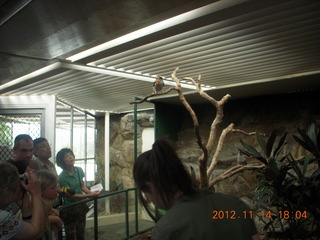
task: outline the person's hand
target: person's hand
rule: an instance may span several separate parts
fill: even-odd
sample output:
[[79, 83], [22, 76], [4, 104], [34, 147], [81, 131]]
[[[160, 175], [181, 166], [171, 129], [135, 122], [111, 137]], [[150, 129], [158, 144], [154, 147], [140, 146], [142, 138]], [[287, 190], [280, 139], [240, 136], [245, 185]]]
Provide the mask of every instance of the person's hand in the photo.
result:
[[26, 190], [23, 195], [21, 208], [22, 214], [23, 217], [27, 217], [32, 215], [32, 203], [28, 192]]
[[26, 172], [25, 175], [27, 176], [27, 180], [28, 180], [27, 184], [22, 181], [20, 181], [21, 185], [26, 191], [30, 192], [32, 196], [39, 195], [41, 196], [41, 185], [40, 181], [35, 178], [34, 174], [30, 171], [28, 172]]
[[100, 195], [100, 191], [94, 191], [90, 193], [89, 192], [88, 197], [96, 197]]
[[62, 229], [64, 223], [63, 222], [61, 218], [57, 216], [51, 215], [49, 217], [49, 221], [51, 225], [51, 229], [55, 232], [57, 232]]
[[60, 213], [58, 209], [52, 208], [50, 212], [51, 215], [60, 216]]
[[28, 166], [27, 167], [25, 171], [26, 173], [31, 174], [35, 174], [36, 171]]

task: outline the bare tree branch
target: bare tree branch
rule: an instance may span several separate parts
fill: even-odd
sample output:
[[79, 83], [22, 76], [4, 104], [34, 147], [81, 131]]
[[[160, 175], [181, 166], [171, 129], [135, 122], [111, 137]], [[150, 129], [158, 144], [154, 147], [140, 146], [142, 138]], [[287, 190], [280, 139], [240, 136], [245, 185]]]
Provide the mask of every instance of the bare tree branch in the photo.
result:
[[194, 111], [185, 98], [182, 89], [180, 81], [177, 75], [179, 68], [177, 67], [173, 72], [171, 76], [176, 83], [176, 87], [171, 87], [160, 93], [153, 93], [140, 100], [130, 102], [130, 104], [141, 103], [156, 95], [163, 95], [173, 90], [177, 91], [181, 102], [189, 113], [192, 119], [197, 143], [202, 150], [202, 155], [198, 158], [200, 175], [200, 187], [205, 188], [212, 187], [216, 183], [245, 170], [253, 170], [262, 168], [266, 165], [242, 165], [238, 164], [237, 166], [233, 167], [218, 177], [209, 182], [210, 179], [214, 170], [217, 165], [219, 156], [222, 150], [226, 135], [231, 132], [236, 133], [240, 133], [249, 136], [257, 133], [255, 132], [248, 133], [238, 129], [234, 129], [234, 124], [232, 123], [226, 128], [222, 132], [219, 138], [216, 149], [208, 169], [207, 168], [208, 158], [214, 146], [216, 139], [219, 125], [222, 121], [224, 116], [223, 108], [225, 104], [231, 96], [227, 94], [218, 101], [204, 92], [201, 86], [201, 73], [198, 77], [198, 80], [188, 77], [182, 79], [191, 81], [195, 86], [200, 96], [209, 101], [216, 109], [216, 115], [210, 127], [210, 133], [206, 145], [203, 144], [201, 138], [199, 130], [199, 121]]
[[232, 122], [228, 127], [223, 130], [221, 134], [213, 157], [211, 161], [211, 163], [207, 172], [208, 179], [211, 176], [213, 171], [216, 166], [218, 161], [218, 157], [220, 154], [225, 138], [228, 133], [233, 130], [234, 125]]
[[134, 101], [131, 101], [130, 104], [138, 104], [143, 102], [147, 100], [151, 97], [155, 96], [164, 95], [168, 93], [173, 90], [178, 91], [178, 88], [176, 87], [171, 87], [166, 90], [162, 92], [157, 93], [153, 93], [144, 97], [143, 99]]
[[263, 164], [259, 164], [261, 165], [238, 165], [234, 167], [233, 167], [221, 175], [214, 179], [210, 181], [209, 186], [210, 187], [211, 187], [217, 183], [230, 177], [236, 174], [245, 170], [255, 170], [264, 168], [266, 166]]
[[[248, 133], [243, 131], [244, 130], [236, 129], [232, 129], [232, 132], [236, 133], [237, 132], [241, 133], [248, 136], [254, 135], [258, 132], [252, 132]], [[266, 134], [263, 133], [259, 133], [263, 136]]]
[[205, 92], [203, 90], [201, 87], [201, 75], [200, 73], [198, 79], [197, 83], [193, 78], [188, 77], [184, 78], [184, 79], [192, 81], [196, 87], [200, 95], [201, 96], [207, 100], [216, 107], [216, 116], [211, 126], [211, 130], [210, 133], [206, 147], [208, 152], [209, 156], [211, 152], [214, 144], [217, 133], [217, 128], [218, 126], [222, 121], [224, 115], [223, 111], [223, 107], [224, 105], [231, 96], [231, 95], [228, 94], [223, 97], [220, 101], [215, 100], [214, 98], [210, 96]]
[[207, 169], [207, 164], [208, 156], [207, 149], [203, 144], [200, 136], [199, 127], [199, 123], [197, 117], [195, 113], [189, 104], [186, 100], [181, 90], [181, 86], [179, 78], [176, 75], [179, 69], [178, 66], [173, 72], [171, 76], [173, 76], [172, 77], [176, 83], [179, 90], [178, 89], [179, 98], [182, 103], [185, 107], [189, 113], [193, 121], [195, 136], [196, 134], [197, 142], [198, 146], [202, 149], [203, 153], [202, 157], [198, 158], [200, 173], [200, 183], [201, 187], [205, 188], [208, 186]]
[[221, 134], [213, 157], [210, 165], [207, 172], [208, 178], [210, 179], [215, 168], [218, 162], [218, 158], [221, 152], [224, 142], [226, 135], [230, 132], [236, 133], [240, 133], [249, 136], [254, 135], [257, 133], [255, 132], [247, 133], [242, 130], [238, 129], [234, 129], [234, 125], [232, 122], [228, 127], [223, 130]]

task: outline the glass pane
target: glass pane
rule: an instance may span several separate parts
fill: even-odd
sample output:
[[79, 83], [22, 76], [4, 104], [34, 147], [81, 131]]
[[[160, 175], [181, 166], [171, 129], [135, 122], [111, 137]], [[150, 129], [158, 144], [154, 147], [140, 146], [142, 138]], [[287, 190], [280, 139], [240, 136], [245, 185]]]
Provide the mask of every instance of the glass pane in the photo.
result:
[[85, 146], [86, 148], [85, 141], [85, 114], [77, 110], [74, 110], [73, 115], [73, 149], [75, 156], [76, 159], [85, 159], [86, 155], [85, 156], [86, 151]]
[[76, 160], [75, 162], [75, 166], [80, 167], [82, 168], [85, 173], [86, 177], [86, 181], [92, 181], [92, 183], [95, 179], [95, 163], [94, 159], [88, 159], [86, 165], [84, 160]]
[[[81, 111], [61, 102], [57, 101], [56, 128], [56, 152], [66, 147], [72, 149], [75, 155], [75, 166], [81, 167], [84, 171], [86, 175], [86, 181], [93, 182], [95, 179], [96, 166], [95, 165], [95, 137], [96, 133], [95, 124], [95, 118]], [[57, 168], [59, 174], [62, 170], [59, 168]]]
[[94, 159], [89, 159], [87, 160], [87, 164], [86, 175], [87, 181], [94, 181], [95, 179], [95, 177], [96, 167]]
[[56, 110], [56, 145], [55, 143], [56, 148], [56, 152], [57, 152], [63, 148], [70, 148], [71, 130], [71, 107], [62, 103], [58, 102], [57, 101]]
[[76, 160], [75, 163], [76, 168], [77, 167], [81, 167], [85, 173], [86, 168], [85, 167], [85, 161], [83, 160]]

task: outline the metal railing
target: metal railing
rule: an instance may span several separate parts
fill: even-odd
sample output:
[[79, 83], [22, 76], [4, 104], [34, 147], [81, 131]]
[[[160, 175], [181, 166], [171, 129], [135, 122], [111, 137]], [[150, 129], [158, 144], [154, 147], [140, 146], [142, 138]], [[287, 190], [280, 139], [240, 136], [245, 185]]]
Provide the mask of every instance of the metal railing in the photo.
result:
[[[139, 232], [139, 227], [138, 204], [138, 200], [137, 189], [135, 188], [128, 188], [130, 189], [126, 189], [114, 192], [110, 192], [102, 193], [100, 196], [80, 201], [69, 205], [63, 206], [60, 209], [61, 212], [65, 209], [70, 208], [77, 205], [85, 203], [88, 204], [89, 202], [93, 202], [93, 210], [94, 217], [93, 215], [94, 229], [93, 227], [94, 235], [94, 239], [97, 240], [99, 239], [99, 235], [98, 228], [99, 224], [98, 209], [98, 200], [100, 199], [109, 198], [113, 196], [123, 194], [124, 192], [125, 198], [125, 236], [124, 240], [127, 240], [137, 235], [145, 232], [149, 230], [150, 230], [150, 228], [144, 229], [140, 231]], [[134, 226], [135, 224], [134, 233], [130, 235], [129, 226], [130, 228], [129, 213], [129, 192], [134, 192]], [[62, 234], [61, 232], [60, 237], [60, 239], [63, 239]]]

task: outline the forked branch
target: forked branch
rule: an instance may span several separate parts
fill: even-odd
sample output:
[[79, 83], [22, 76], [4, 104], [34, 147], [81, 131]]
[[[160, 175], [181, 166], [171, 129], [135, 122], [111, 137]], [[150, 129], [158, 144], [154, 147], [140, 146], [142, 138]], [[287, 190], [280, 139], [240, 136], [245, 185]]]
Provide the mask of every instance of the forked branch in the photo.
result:
[[238, 165], [231, 168], [227, 171], [209, 182], [209, 187], [211, 187], [215, 185], [217, 183], [228, 178], [245, 170], [255, 170], [264, 168], [266, 166], [263, 164], [259, 164], [261, 165]]
[[244, 130], [236, 129], [235, 130], [234, 125], [232, 122], [228, 127], [223, 130], [220, 136], [215, 152], [207, 172], [208, 178], [210, 179], [215, 168], [218, 162], [218, 158], [221, 152], [224, 141], [227, 134], [231, 132], [232, 133], [240, 133], [249, 136], [257, 134], [255, 133], [257, 132], [252, 132], [248, 133], [243, 131]]
[[232, 123], [222, 131], [214, 154], [209, 167], [207, 171], [208, 158], [215, 144], [219, 125], [222, 121], [224, 116], [223, 108], [225, 104], [231, 96], [227, 94], [218, 101], [204, 92], [201, 86], [201, 74], [199, 74], [197, 81], [190, 77], [182, 78], [185, 80], [189, 80], [195, 85], [196, 89], [200, 96], [209, 101], [216, 109], [216, 115], [211, 125], [208, 140], [205, 146], [202, 141], [199, 130], [199, 121], [194, 111], [185, 98], [182, 89], [180, 81], [177, 75], [179, 68], [177, 67], [171, 75], [177, 86], [168, 88], [167, 90], [160, 93], [153, 93], [140, 100], [130, 102], [130, 104], [138, 104], [143, 102], [154, 96], [166, 94], [173, 90], [177, 91], [181, 102], [189, 113], [192, 119], [197, 143], [202, 150], [202, 155], [198, 158], [200, 175], [200, 188], [206, 188], [211, 187], [218, 182], [245, 170], [262, 168], [265, 165], [238, 165], [232, 168], [213, 180], [209, 181], [215, 168], [217, 165], [219, 156], [227, 134], [231, 132], [238, 132], [247, 135], [252, 135], [256, 132], [248, 133], [238, 129], [234, 129], [234, 124]]
[[155, 96], [164, 95], [168, 93], [173, 90], [178, 91], [178, 88], [176, 87], [171, 87], [166, 90], [162, 92], [157, 93], [153, 93], [144, 97], [143, 99], [134, 101], [131, 101], [130, 104], [139, 104], [146, 101], [151, 97]]
[[206, 188], [208, 185], [208, 180], [206, 171], [207, 167], [208, 155], [207, 149], [202, 142], [199, 130], [199, 123], [196, 115], [192, 108], [186, 100], [181, 89], [181, 86], [179, 78], [176, 75], [179, 69], [178, 67], [172, 72], [172, 77], [176, 83], [178, 88], [179, 88], [178, 95], [179, 93], [179, 98], [182, 103], [185, 107], [189, 113], [193, 121], [195, 135], [196, 135], [197, 142], [198, 146], [202, 149], [203, 154], [201, 155], [203, 156], [198, 159], [199, 164], [200, 176], [200, 181], [201, 187]]

